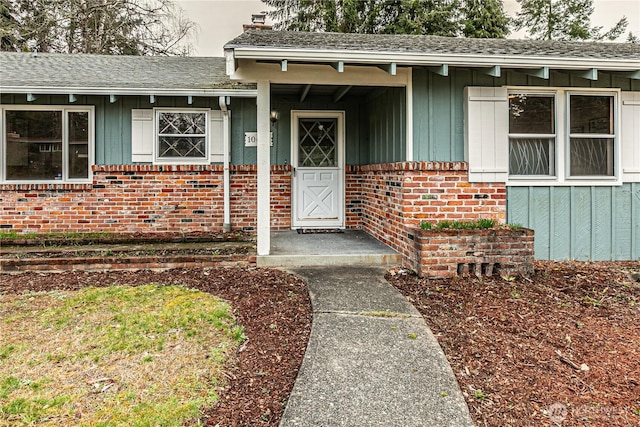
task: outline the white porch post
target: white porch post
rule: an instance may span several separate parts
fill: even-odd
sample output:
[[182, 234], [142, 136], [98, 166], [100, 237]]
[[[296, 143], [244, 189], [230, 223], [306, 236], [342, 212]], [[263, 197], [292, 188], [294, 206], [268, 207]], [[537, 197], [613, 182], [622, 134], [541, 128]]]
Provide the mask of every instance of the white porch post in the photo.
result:
[[413, 120], [413, 98], [412, 75], [412, 68], [408, 68], [408, 74], [405, 88], [406, 96], [406, 150], [405, 157], [407, 162], [414, 161]]
[[269, 255], [270, 249], [270, 81], [258, 81], [257, 84], [257, 256]]

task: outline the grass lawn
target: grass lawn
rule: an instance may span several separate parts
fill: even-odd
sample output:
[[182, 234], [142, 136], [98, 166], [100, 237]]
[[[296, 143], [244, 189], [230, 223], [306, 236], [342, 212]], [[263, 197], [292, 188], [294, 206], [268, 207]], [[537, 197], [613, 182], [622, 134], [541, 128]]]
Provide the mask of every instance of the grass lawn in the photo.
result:
[[228, 304], [210, 294], [178, 286], [132, 286], [91, 287], [75, 291], [61, 291], [0, 295], [0, 426], [40, 425], [47, 426], [177, 426], [187, 421], [197, 424], [202, 408], [209, 407], [219, 398], [216, 393], [224, 384], [224, 373], [244, 336], [243, 329], [237, 325]]

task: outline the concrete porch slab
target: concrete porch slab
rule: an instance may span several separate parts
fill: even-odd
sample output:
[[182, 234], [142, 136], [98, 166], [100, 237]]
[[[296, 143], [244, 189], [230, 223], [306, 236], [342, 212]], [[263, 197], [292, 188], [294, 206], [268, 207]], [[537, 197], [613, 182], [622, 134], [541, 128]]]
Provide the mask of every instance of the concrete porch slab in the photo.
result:
[[352, 265], [387, 266], [401, 265], [401, 255], [363, 231], [359, 230], [346, 230], [342, 233], [299, 234], [294, 230], [271, 232], [271, 254], [266, 256], [257, 256], [256, 261], [257, 265], [263, 267], [329, 266]]

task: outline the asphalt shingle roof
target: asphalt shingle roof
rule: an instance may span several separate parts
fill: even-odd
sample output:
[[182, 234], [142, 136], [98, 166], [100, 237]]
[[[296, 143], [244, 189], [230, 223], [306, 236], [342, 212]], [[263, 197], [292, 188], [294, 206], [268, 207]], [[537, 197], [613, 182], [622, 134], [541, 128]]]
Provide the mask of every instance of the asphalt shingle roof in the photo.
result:
[[[8, 52], [0, 52], [0, 86], [24, 88], [86, 88], [143, 90], [180, 90], [255, 89], [255, 85], [232, 82], [225, 72], [225, 59], [217, 57], [176, 57], [120, 56], [76, 54], [61, 54]], [[319, 51], [384, 52], [382, 53], [487, 56], [498, 55], [551, 58], [574, 58], [604, 60], [637, 61], [640, 69], [640, 45], [615, 43], [585, 42], [569, 42], [503, 39], [478, 39], [456, 38], [422, 35], [384, 35], [329, 33], [314, 33], [262, 30], [249, 30], [226, 44], [225, 49], [245, 48]]]
[[162, 57], [40, 53], [36, 54], [17, 52], [0, 52], [0, 87], [24, 87], [35, 88], [54, 87], [77, 88], [109, 88], [175, 90], [240, 89], [254, 89], [256, 85], [249, 85], [232, 82], [225, 72], [225, 59], [217, 57]]
[[508, 55], [534, 57], [571, 58], [625, 60], [637, 60], [640, 68], [640, 45], [625, 43], [581, 42], [543, 41], [538, 40], [458, 38], [424, 35], [394, 35], [372, 34], [318, 33], [263, 30], [249, 30], [226, 44], [224, 49], [247, 48], [256, 48], [320, 50], [340, 50], [366, 52], [392, 52], [413, 54], [462, 55]]

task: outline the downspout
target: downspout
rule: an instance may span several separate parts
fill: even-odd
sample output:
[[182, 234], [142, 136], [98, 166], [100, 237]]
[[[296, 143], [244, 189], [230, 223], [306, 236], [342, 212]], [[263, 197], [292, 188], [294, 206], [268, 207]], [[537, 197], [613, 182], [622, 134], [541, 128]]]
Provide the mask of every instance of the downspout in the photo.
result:
[[223, 221], [223, 232], [231, 232], [230, 207], [230, 118], [231, 112], [227, 107], [226, 96], [219, 96], [219, 106], [223, 115], [223, 195], [224, 216]]

